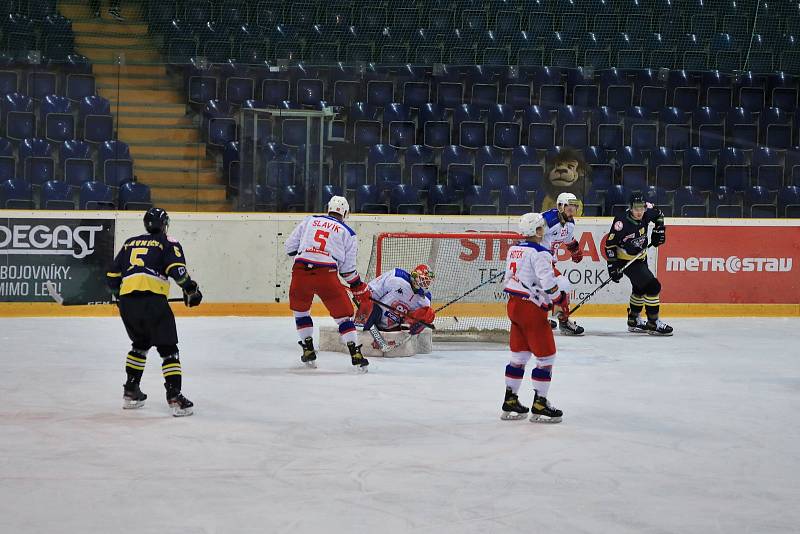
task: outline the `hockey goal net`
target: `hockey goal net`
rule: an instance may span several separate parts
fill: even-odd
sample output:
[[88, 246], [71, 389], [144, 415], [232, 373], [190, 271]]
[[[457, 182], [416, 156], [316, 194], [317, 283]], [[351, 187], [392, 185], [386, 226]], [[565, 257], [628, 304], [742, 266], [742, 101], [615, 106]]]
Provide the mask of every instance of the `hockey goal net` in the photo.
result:
[[468, 232], [464, 233], [383, 233], [376, 235], [367, 274], [371, 279], [391, 269], [401, 268], [410, 272], [413, 268], [422, 263], [428, 264], [437, 276], [430, 289], [434, 308], [437, 312], [435, 339], [455, 338], [459, 339], [506, 340], [510, 325], [506, 312], [506, 295], [503, 291], [503, 276], [507, 252], [510, 246], [519, 241], [519, 234]]

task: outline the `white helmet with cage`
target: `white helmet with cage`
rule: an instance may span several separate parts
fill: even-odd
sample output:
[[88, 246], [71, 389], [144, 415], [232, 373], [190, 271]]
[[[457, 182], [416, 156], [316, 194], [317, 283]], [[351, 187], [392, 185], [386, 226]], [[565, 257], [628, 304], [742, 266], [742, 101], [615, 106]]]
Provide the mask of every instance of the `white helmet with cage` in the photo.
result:
[[520, 234], [527, 237], [535, 235], [538, 228], [546, 226], [546, 222], [543, 216], [539, 213], [531, 212], [522, 215], [519, 220], [518, 227]]

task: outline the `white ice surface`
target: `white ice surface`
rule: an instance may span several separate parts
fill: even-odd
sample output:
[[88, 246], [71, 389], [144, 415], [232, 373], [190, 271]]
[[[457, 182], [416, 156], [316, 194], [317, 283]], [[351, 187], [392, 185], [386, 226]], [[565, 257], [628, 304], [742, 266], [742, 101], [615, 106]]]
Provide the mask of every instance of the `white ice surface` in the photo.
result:
[[[195, 416], [176, 420], [167, 413], [156, 352], [151, 352], [142, 388], [150, 396], [144, 410], [122, 411], [121, 398], [127, 340], [119, 319], [0, 319], [0, 533], [93, 533], [156, 534], [309, 532], [422, 533], [787, 533], [800, 531], [800, 320], [787, 319], [674, 320], [677, 336], [658, 338], [624, 333], [624, 319], [582, 319], [588, 335], [582, 338], [556, 337], [559, 351], [549, 398], [566, 413], [562, 425], [499, 420], [507, 351], [500, 345], [440, 344], [432, 355], [374, 361], [367, 375], [353, 375], [346, 354], [321, 353], [318, 371], [302, 369], [291, 318], [179, 318], [185, 394], [196, 403]], [[527, 405], [532, 395], [527, 377], [520, 396]]]

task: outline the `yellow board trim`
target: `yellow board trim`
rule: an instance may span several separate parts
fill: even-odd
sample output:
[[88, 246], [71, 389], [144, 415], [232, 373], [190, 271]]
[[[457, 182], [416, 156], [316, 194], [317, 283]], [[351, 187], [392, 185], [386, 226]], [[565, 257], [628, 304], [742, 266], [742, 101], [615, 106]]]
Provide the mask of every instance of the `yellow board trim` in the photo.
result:
[[[800, 317], [800, 304], [719, 304], [697, 303], [683, 304], [673, 303], [669, 304], [661, 303], [661, 315], [666, 318], [671, 317], [726, 317], [749, 316], [772, 317]], [[54, 303], [16, 303], [0, 302], [0, 317], [118, 317], [117, 307], [113, 305], [63, 306]], [[176, 316], [246, 316], [291, 317], [292, 313], [287, 303], [204, 303], [200, 306], [189, 309], [180, 303], [170, 303]], [[478, 315], [482, 316], [505, 317], [505, 303], [482, 304], [458, 303], [439, 313], [441, 317]], [[576, 317], [625, 317], [628, 304], [589, 304], [582, 306]], [[311, 313], [317, 317], [328, 316], [327, 310], [318, 302], [312, 306]]]

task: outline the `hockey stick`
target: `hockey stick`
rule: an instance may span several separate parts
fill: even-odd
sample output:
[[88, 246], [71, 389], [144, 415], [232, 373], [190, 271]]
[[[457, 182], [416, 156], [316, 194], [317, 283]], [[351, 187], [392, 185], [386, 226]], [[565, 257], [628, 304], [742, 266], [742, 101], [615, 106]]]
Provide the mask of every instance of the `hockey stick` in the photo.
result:
[[[570, 316], [576, 312], [580, 307], [591, 299], [594, 295], [598, 291], [610, 283], [613, 279], [609, 278], [585, 297], [574, 307], [570, 310], [569, 314]], [[640, 253], [636, 256], [630, 260], [621, 268], [619, 272], [621, 273], [629, 266], [634, 262], [644, 257], [648, 249], [645, 249]]]
[[[453, 299], [434, 310], [436, 314], [437, 313], [462, 299], [487, 284], [493, 281], [499, 277], [505, 274], [505, 269], [497, 273], [483, 282], [459, 296]], [[453, 318], [457, 321], [456, 317]]]
[[[388, 304], [382, 302], [370, 296], [371, 301], [379, 305], [392, 311], [402, 317], [407, 317], [409, 314], [401, 311], [398, 309]], [[435, 330], [436, 328], [432, 323], [428, 323], [423, 321], [415, 321], [431, 329]]]
[[[92, 305], [109, 304], [118, 305], [119, 301], [114, 299], [107, 301], [90, 302], [83, 300], [79, 301], [71, 299], [66, 299], [57, 291], [55, 283], [48, 280], [44, 284], [48, 294], [55, 302], [61, 305], [66, 306]], [[184, 298], [168, 298], [167, 302], [183, 302]]]

